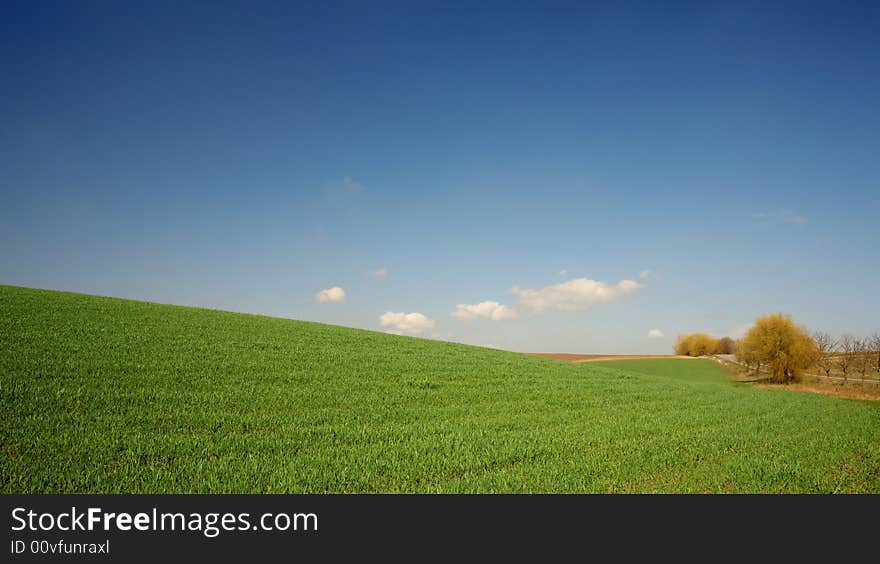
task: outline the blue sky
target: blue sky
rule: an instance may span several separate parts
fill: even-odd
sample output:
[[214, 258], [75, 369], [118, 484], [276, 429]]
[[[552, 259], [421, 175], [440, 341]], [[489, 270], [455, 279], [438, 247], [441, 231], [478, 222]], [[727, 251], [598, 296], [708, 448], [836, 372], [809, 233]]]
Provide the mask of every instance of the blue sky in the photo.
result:
[[[0, 108], [0, 283], [267, 314], [521, 350], [614, 353], [667, 353], [677, 332], [738, 333], [760, 314], [783, 310], [813, 329], [864, 334], [880, 330], [878, 299], [880, 216], [880, 8], [869, 3], [631, 3], [612, 7], [587, 3], [319, 3], [178, 3], [6, 2], [0, 28], [4, 88]], [[316, 300], [320, 289], [343, 288], [345, 302]], [[647, 338], [653, 328], [666, 336]]]

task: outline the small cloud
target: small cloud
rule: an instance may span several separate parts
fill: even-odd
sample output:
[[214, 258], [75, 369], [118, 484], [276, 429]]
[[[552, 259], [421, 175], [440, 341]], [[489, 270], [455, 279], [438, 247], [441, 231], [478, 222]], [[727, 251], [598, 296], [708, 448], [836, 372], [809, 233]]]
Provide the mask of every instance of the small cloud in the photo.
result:
[[778, 221], [801, 225], [807, 223], [807, 218], [789, 209], [780, 209], [779, 211], [756, 213], [752, 215], [752, 219], [759, 221]]
[[455, 318], [465, 320], [470, 320], [478, 318], [484, 318], [492, 320], [507, 320], [516, 319], [518, 315], [515, 309], [495, 301], [485, 301], [477, 304], [457, 304], [455, 310], [450, 315]]
[[335, 204], [343, 203], [348, 201], [363, 194], [366, 190], [364, 186], [349, 176], [345, 176], [341, 181], [326, 184], [323, 190], [323, 194], [324, 198], [328, 203]]
[[345, 301], [346, 297], [345, 291], [340, 287], [330, 287], [332, 288], [323, 289], [316, 293], [314, 297], [318, 303], [342, 303]]
[[655, 273], [654, 274], [654, 270], [646, 269], [639, 272], [639, 277], [642, 279], [648, 279], [653, 277]]
[[373, 270], [369, 272], [370, 276], [378, 280], [383, 280], [387, 278], [387, 272], [384, 267], [380, 267], [380, 268]]
[[380, 316], [378, 320], [381, 327], [388, 327], [387, 332], [398, 332], [394, 334], [401, 334], [405, 333], [418, 334], [424, 331], [435, 327], [436, 322], [421, 313], [415, 312], [410, 313], [398, 312], [386, 312]]
[[661, 330], [657, 329], [652, 329], [647, 333], [647, 337], [651, 339], [661, 339], [665, 337], [665, 335]]
[[568, 275], [568, 271], [567, 269], [563, 269], [558, 272], [558, 274], [559, 276], [564, 277]]
[[521, 305], [536, 313], [551, 309], [562, 311], [573, 311], [586, 309], [597, 303], [605, 303], [613, 301], [640, 288], [641, 284], [632, 280], [622, 280], [613, 285], [586, 278], [578, 278], [540, 289], [523, 289], [516, 285], [510, 289], [510, 293], [518, 298]]

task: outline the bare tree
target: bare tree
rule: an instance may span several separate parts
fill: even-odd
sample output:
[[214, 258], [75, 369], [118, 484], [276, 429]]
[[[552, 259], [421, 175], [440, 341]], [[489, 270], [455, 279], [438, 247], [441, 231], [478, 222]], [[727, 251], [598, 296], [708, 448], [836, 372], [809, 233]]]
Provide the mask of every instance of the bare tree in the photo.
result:
[[818, 351], [818, 356], [817, 365], [825, 373], [826, 377], [829, 376], [834, 366], [834, 358], [833, 354], [839, 344], [830, 334], [818, 331], [813, 334], [813, 338], [816, 344]]
[[854, 341], [854, 353], [855, 357], [854, 362], [854, 369], [858, 371], [863, 381], [870, 365], [870, 344], [868, 339], [856, 338]]
[[880, 372], [880, 333], [874, 333], [871, 337], [871, 352], [877, 355], [877, 372]]
[[736, 350], [734, 340], [729, 337], [722, 337], [717, 340], [715, 344], [715, 354], [734, 354]]
[[756, 376], [759, 375], [761, 364], [757, 353], [749, 343], [741, 339], [736, 343], [736, 355], [737, 361], [746, 366], [748, 369], [753, 370]]
[[853, 364], [855, 350], [856, 348], [856, 340], [852, 335], [844, 334], [839, 341], [839, 347], [840, 353], [836, 357], [838, 366], [843, 374], [844, 380], [847, 380], [848, 373]]

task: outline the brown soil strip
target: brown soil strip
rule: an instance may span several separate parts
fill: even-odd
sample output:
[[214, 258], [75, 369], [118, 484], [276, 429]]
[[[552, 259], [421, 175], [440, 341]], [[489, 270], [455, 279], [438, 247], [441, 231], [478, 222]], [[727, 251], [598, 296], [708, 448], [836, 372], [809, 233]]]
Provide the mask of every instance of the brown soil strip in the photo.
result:
[[851, 399], [870, 400], [880, 400], [880, 387], [876, 386], [866, 386], [851, 384], [846, 385], [842, 384], [813, 382], [803, 382], [791, 384], [755, 384], [755, 387], [766, 389], [777, 389], [815, 393]]
[[562, 360], [575, 363], [599, 361], [616, 360], [651, 359], [672, 359], [676, 358], [683, 359], [688, 359], [693, 358], [687, 356], [665, 355], [610, 355], [588, 354], [550, 353], [528, 353], [534, 356]]

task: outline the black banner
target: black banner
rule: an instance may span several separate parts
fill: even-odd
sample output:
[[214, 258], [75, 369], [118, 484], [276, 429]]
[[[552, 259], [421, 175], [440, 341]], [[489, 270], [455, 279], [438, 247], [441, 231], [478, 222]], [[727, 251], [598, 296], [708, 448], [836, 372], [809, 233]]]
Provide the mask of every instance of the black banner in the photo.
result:
[[877, 516], [877, 497], [865, 496], [623, 496], [513, 495], [76, 495], [8, 495], [2, 497], [6, 535], [3, 547], [11, 562], [56, 560], [135, 561], [175, 560], [194, 557], [226, 561], [316, 558], [323, 560], [355, 556], [395, 556], [417, 560], [430, 556], [471, 559], [476, 551], [490, 556], [544, 557], [575, 552], [587, 557], [612, 550], [616, 558], [702, 556], [707, 545], [728, 555], [756, 556], [809, 554], [834, 545], [836, 554], [869, 546]]

